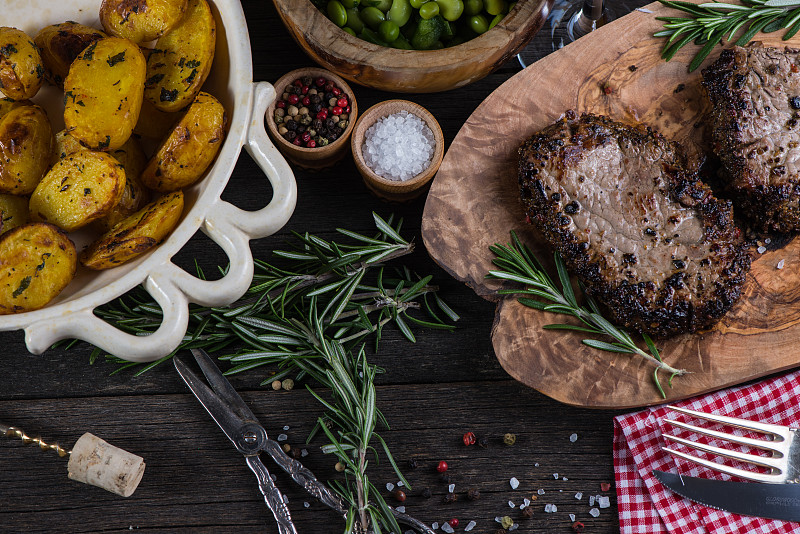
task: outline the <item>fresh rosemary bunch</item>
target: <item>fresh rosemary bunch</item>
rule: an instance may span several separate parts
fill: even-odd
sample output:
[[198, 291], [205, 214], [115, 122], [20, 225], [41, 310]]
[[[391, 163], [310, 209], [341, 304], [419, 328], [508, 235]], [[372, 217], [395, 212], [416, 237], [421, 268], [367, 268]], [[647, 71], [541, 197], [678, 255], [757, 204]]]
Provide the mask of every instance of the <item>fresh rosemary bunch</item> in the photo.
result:
[[[458, 317], [436, 294], [438, 288], [430, 285], [431, 276], [419, 277], [406, 268], [389, 268], [385, 263], [411, 253], [415, 246], [400, 235], [402, 221], [385, 220], [373, 213], [377, 233], [371, 237], [343, 229], [336, 230], [351, 242], [344, 245], [309, 234], [295, 234], [287, 249], [272, 252], [283, 263], [281, 267], [259, 260], [248, 294], [230, 306], [213, 308], [190, 305], [190, 325], [180, 346], [172, 354], [138, 369], [137, 375], [172, 357], [179, 350], [203, 348], [232, 364], [226, 375], [271, 366], [262, 385], [291, 376], [309, 378], [330, 391], [330, 401], [308, 388], [326, 411], [309, 437], [310, 441], [321, 429], [328, 441], [322, 452], [336, 455], [345, 468], [345, 481], [335, 483], [334, 488], [351, 507], [345, 532], [402, 532], [393, 514], [366, 474], [371, 455], [378, 455], [372, 441], [378, 441], [400, 480], [404, 480], [384, 440], [376, 432], [376, 427], [389, 427], [376, 404], [374, 377], [383, 370], [367, 362], [364, 345], [369, 335], [374, 335], [376, 349], [384, 326], [393, 322], [410, 342], [416, 341], [410, 325], [451, 330]], [[156, 330], [162, 321], [161, 309], [142, 289], [97, 310], [96, 315], [129, 334], [146, 335]], [[121, 364], [115, 372], [137, 365], [106, 354], [108, 360]], [[89, 359], [94, 360], [104, 352], [96, 348]]]
[[786, 29], [782, 40], [788, 40], [800, 30], [800, 0], [741, 0], [741, 5], [716, 1], [697, 4], [684, 1], [658, 0], [664, 5], [688, 14], [688, 17], [655, 17], [664, 23], [664, 30], [654, 33], [655, 37], [666, 37], [667, 41], [662, 51], [662, 58], [668, 61], [682, 48], [691, 41], [702, 46], [689, 65], [689, 71], [694, 71], [710, 53], [713, 48], [724, 41], [732, 41], [737, 34], [742, 32], [733, 44], [743, 45], [750, 41], [759, 32], [768, 33]]
[[543, 266], [530, 249], [520, 241], [516, 233], [511, 231], [512, 244], [504, 245], [496, 244], [489, 249], [497, 256], [492, 262], [502, 270], [491, 270], [486, 278], [507, 280], [524, 284], [525, 290], [500, 290], [498, 294], [509, 294], [522, 295], [518, 300], [523, 305], [540, 310], [569, 315], [578, 318], [582, 324], [556, 324], [544, 325], [545, 329], [569, 330], [609, 337], [615, 341], [609, 342], [598, 339], [583, 339], [582, 343], [593, 348], [611, 352], [637, 354], [655, 366], [653, 376], [654, 382], [662, 398], [667, 398], [658, 376], [659, 371], [664, 371], [670, 374], [669, 379], [670, 386], [674, 377], [682, 375], [687, 371], [674, 368], [662, 361], [659, 351], [651, 338], [645, 334], [641, 334], [650, 353], [639, 348], [628, 332], [614, 325], [602, 316], [597, 304], [589, 295], [583, 294], [588, 307], [581, 306], [578, 302], [563, 260], [558, 253], [553, 254], [560, 284], [560, 288], [556, 285]]

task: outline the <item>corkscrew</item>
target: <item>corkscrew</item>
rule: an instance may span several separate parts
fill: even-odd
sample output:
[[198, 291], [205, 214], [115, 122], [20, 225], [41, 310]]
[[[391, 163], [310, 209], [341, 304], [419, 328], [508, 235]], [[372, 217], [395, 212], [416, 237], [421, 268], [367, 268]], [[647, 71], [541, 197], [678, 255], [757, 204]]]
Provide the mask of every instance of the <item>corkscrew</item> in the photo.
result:
[[145, 464], [142, 458], [116, 447], [89, 433], [85, 433], [75, 444], [72, 449], [66, 449], [55, 443], [50, 444], [37, 437], [31, 437], [20, 428], [0, 423], [0, 436], [19, 439], [26, 444], [36, 444], [44, 451], [52, 451], [62, 458], [69, 457], [68, 466], [68, 477], [73, 480], [102, 488], [125, 497], [130, 496], [136, 489], [143, 476]]

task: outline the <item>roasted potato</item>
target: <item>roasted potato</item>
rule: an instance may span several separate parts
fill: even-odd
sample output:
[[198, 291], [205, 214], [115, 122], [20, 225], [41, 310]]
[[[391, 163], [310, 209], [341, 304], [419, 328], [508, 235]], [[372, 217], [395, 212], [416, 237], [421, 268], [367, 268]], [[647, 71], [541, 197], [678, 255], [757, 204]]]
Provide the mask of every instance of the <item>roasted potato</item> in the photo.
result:
[[2, 214], [2, 224], [0, 227], [0, 234], [7, 232], [17, 227], [27, 223], [29, 218], [28, 209], [28, 198], [24, 197], [6, 194], [0, 194], [0, 214]]
[[24, 100], [19, 101], [8, 98], [0, 98], [0, 120], [6, 114], [10, 111], [16, 108], [28, 105], [32, 105], [32, 101]]
[[146, 187], [161, 192], [170, 192], [190, 186], [200, 178], [217, 154], [224, 138], [226, 118], [225, 110], [216, 98], [206, 92], [201, 92], [168, 137], [164, 140], [148, 163], [142, 175], [142, 181]]
[[179, 111], [191, 103], [200, 90], [210, 71], [215, 51], [216, 32], [215, 23], [211, 10], [205, 0], [189, 0], [186, 13], [177, 26], [158, 40], [147, 59], [147, 72], [145, 86], [145, 97], [158, 109], [168, 112]]
[[80, 258], [81, 263], [88, 268], [96, 270], [107, 269], [131, 260], [157, 245], [168, 235], [177, 224], [183, 211], [183, 193], [179, 191], [165, 195], [149, 204], [139, 211], [123, 220], [82, 252]]
[[130, 40], [140, 45], [160, 37], [176, 26], [187, 10], [187, 0], [103, 0], [100, 10], [100, 20], [106, 32], [112, 35]]
[[150, 197], [149, 193], [141, 181], [141, 174], [147, 162], [147, 158], [135, 136], [132, 136], [122, 147], [111, 152], [112, 156], [119, 161], [125, 171], [126, 183], [121, 199], [107, 215], [98, 220], [96, 224], [102, 232], [106, 232], [122, 220], [135, 213], [147, 203]]
[[87, 150], [82, 150], [66, 157], [54, 165], [35, 189], [30, 200], [29, 209], [32, 220], [50, 222], [69, 232], [77, 229], [108, 214], [121, 199], [126, 183], [125, 173], [118, 161], [106, 153]]
[[0, 89], [6, 96], [15, 100], [29, 99], [36, 95], [44, 80], [45, 69], [38, 49], [32, 40], [23, 32], [15, 28], [7, 27], [0, 27]]
[[36, 105], [26, 105], [13, 109], [0, 118], [0, 193], [9, 193], [19, 195], [31, 194], [45, 173], [50, 163], [54, 142], [50, 123], [44, 111]]
[[53, 225], [42, 223], [31, 223], [16, 228], [0, 236], [0, 315], [31, 311], [43, 307], [59, 294], [69, 283], [75, 275], [77, 264], [77, 256], [74, 244], [63, 232]]
[[138, 122], [134, 128], [134, 133], [146, 138], [153, 139], [157, 141], [163, 140], [181, 117], [181, 113], [177, 112], [164, 112], [159, 110], [145, 98], [143, 99], [141, 111]]
[[73, 137], [68, 134], [64, 129], [55, 134], [54, 150], [53, 151], [51, 161], [51, 167], [57, 163], [60, 160], [81, 150], [88, 150]]
[[95, 29], [76, 22], [69, 21], [64, 23], [47, 26], [41, 29], [34, 38], [35, 44], [39, 47], [45, 70], [45, 75], [49, 82], [63, 89], [64, 80], [69, 72], [70, 66], [81, 52], [91, 44], [106, 37], [105, 33]]
[[65, 104], [64, 119], [67, 132], [88, 148], [95, 150], [113, 150], [120, 147], [128, 140], [138, 119], [141, 107], [146, 66], [144, 56], [135, 44], [127, 40], [114, 37], [109, 37], [95, 42], [85, 49], [72, 64], [65, 80]]

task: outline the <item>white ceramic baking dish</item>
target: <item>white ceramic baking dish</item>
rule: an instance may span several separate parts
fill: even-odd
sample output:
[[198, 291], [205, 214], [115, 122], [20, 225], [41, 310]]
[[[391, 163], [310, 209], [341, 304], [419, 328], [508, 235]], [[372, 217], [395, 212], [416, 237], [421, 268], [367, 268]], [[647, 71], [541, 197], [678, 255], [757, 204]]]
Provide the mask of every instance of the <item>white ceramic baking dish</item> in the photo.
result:
[[[241, 4], [236, 0], [209, 0], [217, 22], [217, 44], [214, 65], [204, 88], [225, 105], [229, 118], [229, 131], [215, 163], [199, 183], [186, 191], [186, 205], [181, 222], [167, 240], [154, 250], [132, 262], [106, 271], [94, 272], [80, 268], [76, 277], [57, 299], [41, 310], [14, 315], [0, 316], [0, 331], [24, 329], [27, 348], [34, 353], [41, 353], [58, 340], [68, 338], [82, 339], [129, 361], [152, 361], [172, 351], [180, 342], [187, 329], [189, 302], [212, 306], [231, 303], [244, 294], [252, 280], [253, 260], [248, 240], [270, 235], [279, 230], [290, 218], [296, 204], [296, 185], [292, 171], [268, 138], [264, 128], [264, 112], [275, 97], [273, 86], [265, 82], [254, 83], [248, 30]], [[73, 20], [101, 29], [98, 17], [101, 0], [4, 0], [2, 25], [17, 27], [33, 37], [43, 26]], [[95, 308], [122, 295], [139, 284], [143, 285], [163, 309], [164, 321], [153, 335], [142, 337], [125, 334], [93, 315]], [[241, 151], [243, 145], [266, 175], [274, 193], [266, 207], [256, 211], [244, 211], [220, 199]], [[213, 281], [203, 281], [176, 266], [171, 259], [200, 228], [222, 248], [231, 261], [226, 277]], [[44, 87], [34, 100], [45, 107], [56, 131], [63, 127], [63, 95], [51, 87]], [[90, 237], [79, 232], [70, 236], [80, 251]]]

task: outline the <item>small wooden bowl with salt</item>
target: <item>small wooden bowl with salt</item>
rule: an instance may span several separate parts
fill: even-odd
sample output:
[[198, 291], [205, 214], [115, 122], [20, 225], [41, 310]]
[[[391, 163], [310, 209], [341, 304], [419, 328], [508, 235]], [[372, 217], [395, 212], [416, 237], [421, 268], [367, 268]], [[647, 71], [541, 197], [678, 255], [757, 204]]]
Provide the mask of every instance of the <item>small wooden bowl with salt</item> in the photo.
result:
[[[422, 106], [406, 100], [389, 100], [374, 105], [362, 114], [356, 123], [351, 138], [351, 145], [354, 161], [367, 187], [380, 198], [396, 202], [410, 201], [424, 192], [437, 171], [443, 159], [444, 151], [444, 140], [442, 130], [434, 116]], [[428, 161], [421, 164], [423, 169], [411, 177], [401, 176], [395, 179], [390, 178], [391, 173], [379, 167], [385, 163], [395, 163], [380, 160], [396, 157], [400, 160], [398, 169], [394, 174], [407, 175], [414, 170], [406, 165], [413, 165], [415, 159], [419, 159], [418, 154], [407, 154], [410, 144], [421, 145], [423, 151], [432, 144], [432, 154]], [[397, 138], [382, 138], [377, 136], [375, 129], [369, 130], [380, 121], [385, 122], [388, 117], [394, 118], [394, 122], [399, 124]], [[381, 148], [381, 144], [398, 148], [403, 154], [387, 155]], [[371, 144], [378, 143], [376, 156], [365, 153], [367, 141]], [[429, 131], [430, 136], [424, 127], [421, 132], [413, 127], [417, 124], [414, 117], [421, 120]]]

